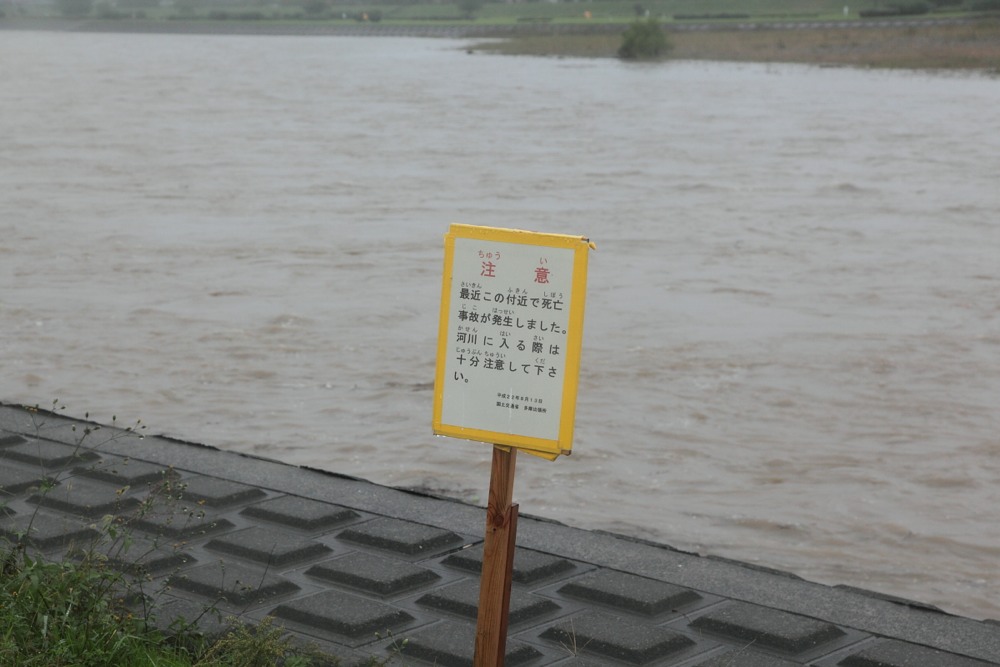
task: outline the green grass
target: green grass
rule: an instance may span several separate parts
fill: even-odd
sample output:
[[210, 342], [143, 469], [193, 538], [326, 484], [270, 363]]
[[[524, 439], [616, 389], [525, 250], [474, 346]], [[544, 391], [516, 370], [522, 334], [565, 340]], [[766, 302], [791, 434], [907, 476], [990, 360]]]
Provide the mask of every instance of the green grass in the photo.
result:
[[[1000, 20], [981, 20], [966, 24], [931, 26], [901, 26], [803, 30], [681, 31], [668, 34], [672, 47], [670, 57], [674, 59], [743, 62], [776, 62], [887, 68], [928, 69], [972, 69], [1000, 75]], [[599, 34], [595, 35], [526, 35], [474, 44], [472, 50], [515, 55], [615, 58], [622, 41], [621, 34]]]
[[47, 667], [103, 665], [183, 665], [182, 656], [162, 646], [162, 637], [145, 627], [143, 621], [135, 617], [112, 591], [120, 580], [90, 563], [60, 563], [34, 559], [22, 552], [12, 550], [7, 553], [0, 583], [0, 627], [4, 628], [0, 641], [0, 664]]
[[[166, 633], [155, 626], [155, 610], [137, 601], [144, 598], [141, 576], [132, 578], [108, 566], [106, 539], [112, 539], [112, 548], [125, 548], [127, 539], [106, 526], [101, 542], [89, 546], [80, 557], [56, 562], [33, 556], [24, 545], [3, 544], [0, 548], [0, 665], [27, 667], [270, 667], [279, 663], [291, 667], [307, 667], [314, 663], [315, 654], [293, 651], [282, 629], [271, 627], [269, 618], [254, 628], [231, 618], [223, 635], [210, 641], [201, 635], [194, 624], [179, 623]], [[324, 665], [332, 664], [329, 657], [321, 658]]]
[[[234, 618], [228, 619], [221, 635], [206, 638], [197, 628], [198, 619], [179, 619], [165, 629], [157, 621], [156, 601], [165, 584], [145, 574], [140, 568], [122, 565], [142, 562], [144, 554], [129, 532], [128, 521], [162, 505], [179, 501], [184, 485], [173, 482], [169, 473], [153, 486], [131, 515], [125, 517], [109, 515], [91, 525], [96, 536], [81, 544], [69, 545], [61, 561], [38, 556], [31, 544], [32, 523], [39, 515], [31, 517], [18, 536], [0, 537], [0, 664], [4, 667], [211, 667], [302, 667], [337, 664], [335, 659], [307, 649], [294, 649], [283, 629], [271, 626], [271, 618], [251, 627]], [[41, 483], [34, 493], [43, 496], [61, 484], [71, 482], [74, 472], [63, 472]], [[135, 426], [116, 431], [106, 442], [124, 438], [143, 438], [138, 432], [146, 427], [137, 421]], [[48, 414], [36, 407], [32, 409], [38, 436], [48, 427]], [[101, 426], [85, 426], [78, 434], [75, 447], [80, 448]], [[52, 413], [63, 409], [55, 400]], [[372, 660], [371, 665], [386, 664]]]
[[229, 632], [213, 642], [206, 642], [192, 629], [166, 635], [150, 625], [147, 618], [135, 614], [126, 603], [127, 583], [117, 574], [104, 567], [96, 559], [77, 562], [49, 562], [10, 550], [7, 555], [0, 583], [0, 664], [24, 667], [261, 667], [270, 667], [280, 663], [290, 667], [306, 667], [314, 662], [310, 656], [291, 652], [287, 638], [267, 620], [255, 628], [230, 620]]

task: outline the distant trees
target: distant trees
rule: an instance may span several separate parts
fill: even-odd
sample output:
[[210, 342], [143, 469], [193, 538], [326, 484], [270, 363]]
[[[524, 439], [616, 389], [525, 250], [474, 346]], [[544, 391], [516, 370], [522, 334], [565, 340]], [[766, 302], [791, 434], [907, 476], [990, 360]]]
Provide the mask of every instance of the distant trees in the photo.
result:
[[308, 16], [318, 16], [324, 13], [328, 7], [327, 0], [304, 0], [302, 5], [304, 13]]
[[920, 15], [927, 14], [930, 10], [930, 6], [925, 2], [918, 0], [909, 2], [901, 4], [895, 4], [891, 6], [872, 9], [863, 9], [858, 12], [859, 16], [863, 18], [878, 18], [895, 16], [914, 15]]
[[64, 16], [74, 18], [81, 18], [89, 15], [93, 8], [93, 0], [57, 0], [57, 7], [59, 12]]
[[484, 3], [484, 0], [458, 0], [458, 8], [467, 19], [472, 19], [476, 13], [481, 9]]

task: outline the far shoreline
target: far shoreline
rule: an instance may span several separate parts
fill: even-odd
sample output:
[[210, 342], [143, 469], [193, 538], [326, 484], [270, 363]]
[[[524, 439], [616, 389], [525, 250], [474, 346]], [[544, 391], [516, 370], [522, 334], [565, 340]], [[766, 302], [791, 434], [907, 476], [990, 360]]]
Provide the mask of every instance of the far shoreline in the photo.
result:
[[[981, 18], [895, 21], [851, 21], [796, 23], [718, 24], [699, 25], [664, 23], [672, 48], [667, 60], [699, 60], [733, 62], [789, 63], [825, 66], [936, 70], [972, 70], [995, 76], [1000, 75], [1000, 18], [987, 16]], [[444, 38], [473, 40], [467, 51], [511, 55], [554, 57], [615, 58], [626, 23], [527, 25], [466, 23], [370, 23], [330, 21], [296, 21], [183, 19], [179, 20], [134, 19], [0, 18], [0, 30], [22, 30], [109, 33], [323, 36], [382, 36]]]

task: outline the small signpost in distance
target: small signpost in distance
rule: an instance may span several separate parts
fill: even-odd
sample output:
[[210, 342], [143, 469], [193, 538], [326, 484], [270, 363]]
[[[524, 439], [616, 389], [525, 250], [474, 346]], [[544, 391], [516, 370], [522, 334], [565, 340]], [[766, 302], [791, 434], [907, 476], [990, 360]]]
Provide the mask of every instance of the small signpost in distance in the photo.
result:
[[571, 453], [583, 328], [588, 252], [595, 245], [583, 237], [454, 224], [445, 237], [445, 252], [432, 427], [435, 434], [494, 443], [474, 658], [474, 667], [501, 666], [504, 660], [518, 506], [511, 503], [517, 449], [550, 460]]

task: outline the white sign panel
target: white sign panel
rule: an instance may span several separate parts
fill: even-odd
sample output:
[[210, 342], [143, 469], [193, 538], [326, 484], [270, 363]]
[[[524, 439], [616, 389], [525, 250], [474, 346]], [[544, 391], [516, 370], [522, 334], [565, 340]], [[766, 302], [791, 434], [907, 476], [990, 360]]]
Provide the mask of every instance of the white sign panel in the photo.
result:
[[435, 403], [435, 432], [556, 453], [568, 452], [575, 404], [584, 294], [586, 267], [587, 239], [455, 225], [447, 239]]

